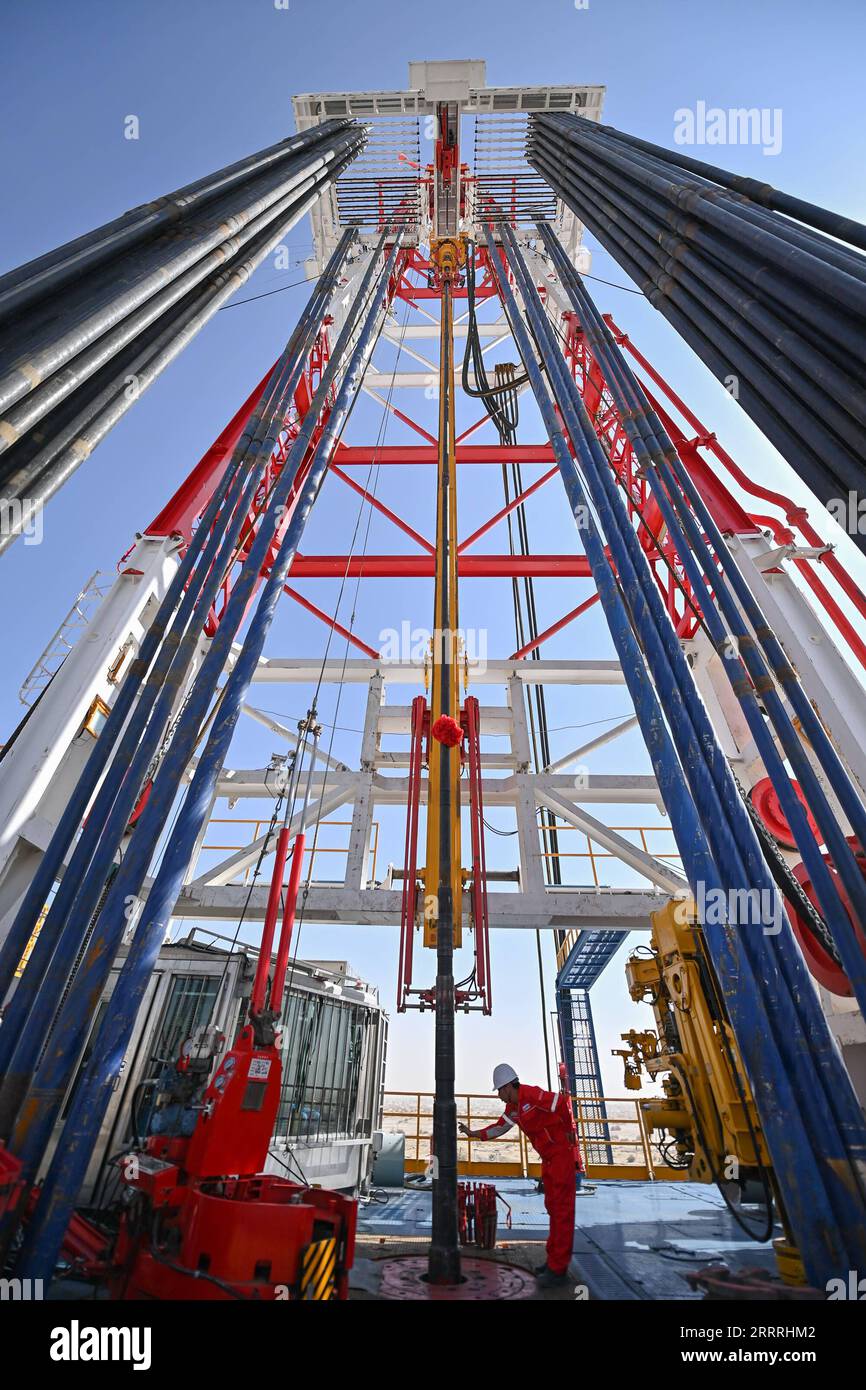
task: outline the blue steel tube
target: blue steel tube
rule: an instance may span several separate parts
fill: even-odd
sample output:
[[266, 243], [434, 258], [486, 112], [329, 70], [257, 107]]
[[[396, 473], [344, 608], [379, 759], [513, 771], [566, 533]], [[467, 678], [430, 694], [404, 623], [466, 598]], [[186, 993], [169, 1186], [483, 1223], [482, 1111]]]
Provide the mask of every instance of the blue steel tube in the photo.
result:
[[[80, 1081], [58, 1147], [28, 1227], [20, 1262], [21, 1268], [44, 1269], [47, 1280], [51, 1275], [134, 1024], [200, 829], [208, 813], [212, 792], [228, 751], [245, 696], [256, 668], [292, 561], [333, 452], [352, 407], [381, 326], [392, 271], [400, 245], [399, 231], [384, 268], [380, 270], [362, 329], [275, 560], [271, 568], [241, 652], [228, 679], [210, 735], [172, 833], [94, 1045], [92, 1059]], [[254, 581], [268, 548], [269, 534], [258, 558], [255, 545], [245, 567]], [[123, 928], [122, 901], [107, 902], [103, 913]], [[187, 761], [173, 745], [165, 759], [181, 774]], [[205, 708], [195, 710], [195, 693], [184, 716], [197, 726]], [[79, 987], [77, 978], [68, 1002], [73, 1016], [80, 1004], [72, 999]], [[58, 1040], [65, 1027], [62, 1015], [57, 1028]]]
[[[676, 452], [660, 421], [641, 393], [636, 378], [625, 361], [610, 332], [550, 228], [544, 223], [538, 228], [572, 302], [592, 350], [602, 368], [637, 457], [646, 475], [692, 582], [735, 693], [741, 703], [769, 770], [772, 765], [779, 779], [778, 796], [790, 806], [792, 828], [799, 827], [796, 841], [807, 859], [810, 850], [814, 853], [816, 874], [820, 865], [837, 908], [840, 902], [809, 826], [803, 806], [792, 790], [790, 780], [760, 712], [751, 682], [746, 689], [742, 680], [744, 668], [741, 659], [729, 654], [729, 643], [712, 594], [702, 576], [689, 543], [684, 538], [668, 495], [655, 470], [663, 471]], [[762, 693], [769, 674], [758, 653], [753, 653], [753, 679], [762, 681]], [[696, 549], [716, 584], [719, 580], [703, 538]], [[674, 479], [664, 475], [674, 497], [680, 495]], [[793, 727], [782, 705], [782, 726]], [[795, 736], [794, 753], [803, 756], [800, 740]], [[745, 635], [745, 627], [734, 609], [734, 617]], [[816, 780], [819, 797], [826, 800]], [[812, 766], [804, 759], [808, 772]]]
[[[848, 1112], [847, 1125], [845, 1125], [845, 1129], [852, 1137], [855, 1136], [855, 1130], [858, 1129], [859, 1123], [856, 1117], [856, 1109], [849, 1105]], [[828, 1144], [831, 1153], [837, 1151], [837, 1143], [841, 1145], [841, 1138], [835, 1144], [832, 1137], [830, 1139], [830, 1144]], [[764, 963], [759, 963], [758, 980], [766, 971], [766, 962]], [[847, 1086], [847, 1077], [844, 1077], [844, 1073], [842, 1073], [842, 1093], [843, 1095], [845, 1090], [850, 1090]], [[817, 1090], [815, 1082], [815, 1075], [812, 1078], [812, 1085], [809, 1089], [813, 1091]], [[826, 1109], [826, 1105], [823, 1106], [818, 1104], [817, 1099], [814, 1103], [817, 1109]], [[842, 1218], [838, 1222], [839, 1227], [844, 1227], [846, 1219]], [[826, 1034], [826, 1027], [823, 1026], [823, 1019], [819, 1019], [820, 1027], [824, 1027], [824, 1034]], [[788, 1019], [788, 1026], [795, 1026], [791, 1019]], [[830, 1060], [831, 1066], [835, 1060], [836, 1062], [835, 1056], [831, 1056]], [[717, 828], [714, 825], [714, 821], [709, 821], [710, 826]], [[855, 1142], [855, 1153], [852, 1157], [856, 1159], [856, 1139]], [[808, 991], [808, 980], [805, 984], [806, 991]], [[803, 1077], [802, 1080], [809, 1081], [808, 1077]], [[803, 986], [803, 981], [801, 981], [801, 991]], [[742, 881], [735, 877], [735, 881]], [[783, 1037], [789, 1035], [783, 1033]], [[821, 1136], [826, 1140], [827, 1136]], [[841, 1109], [845, 1109], [844, 1104]], [[532, 288], [530, 284], [530, 293]], [[617, 567], [619, 567], [619, 563], [617, 563]], [[644, 632], [644, 628], [642, 628], [642, 632]], [[677, 727], [675, 723], [673, 727]], [[831, 1094], [833, 1094], [833, 1090], [831, 1090]], [[827, 1037], [827, 1042], [830, 1042]]]
[[[20, 1041], [14, 1063], [16, 1080], [7, 1094], [19, 1117], [9, 1144], [22, 1164], [22, 1177], [26, 1181], [36, 1173], [75, 1063], [83, 1046], [90, 1018], [103, 989], [130, 916], [137, 910], [139, 889], [179, 785], [182, 770], [173, 772], [177, 759], [171, 757], [182, 744], [185, 762], [191, 755], [232, 640], [244, 616], [255, 581], [262, 568], [298, 468], [306, 452], [339, 367], [347, 352], [360, 309], [352, 308], [307, 416], [273, 491], [271, 503], [201, 669], [173, 739], [169, 756], [164, 761], [120, 869], [114, 880], [43, 1059], [27, 1095], [23, 1095], [20, 1080], [29, 1081], [26, 1063], [32, 1066], [34, 1038], [30, 1029]], [[106, 778], [105, 794], [111, 806], [127, 775], [125, 766], [113, 767]], [[362, 304], [376, 265], [375, 257], [362, 282], [357, 304]], [[14, 1212], [0, 1222], [0, 1230], [8, 1231], [14, 1220]], [[99, 876], [90, 874], [88, 888], [91, 894]], [[107, 874], [110, 856], [103, 865]]]
[[[847, 772], [823, 727], [781, 645], [766, 620], [726, 546], [715, 522], [677, 457], [673, 462], [673, 468], [680, 486], [705, 530], [725, 574], [763, 649], [775, 677], [788, 697], [819, 762], [826, 774], [830, 785], [862, 846], [866, 847], [866, 811], [850, 780]], [[856, 884], [852, 879], [851, 887], [846, 880], [846, 887], [856, 902], [862, 890], [862, 880]], [[842, 875], [842, 864], [836, 866]]]
[[[760, 901], [776, 901], [776, 891], [726, 760], [722, 755], [661, 600], [604, 455], [572, 379], [559, 352], [510, 228], [506, 226], [502, 232], [513, 253], [513, 265], [539, 341], [545, 340], [557, 359], [547, 363], [554, 370], [562, 394], [554, 390], [573, 443], [582, 437], [589, 460], [588, 471], [593, 498], [603, 518], [617, 567], [657, 678], [663, 677], [665, 660], [680, 689], [666, 708], [698, 806], [703, 808], [710, 844], [718, 845], [717, 862], [733, 865], [733, 886], [760, 885]], [[808, 983], [801, 956], [778, 904], [772, 923], [781, 922], [778, 944], [790, 990], [790, 1002], [798, 1012], [818, 1065], [816, 1076], [824, 1087], [825, 1097], [814, 1096], [819, 1115], [818, 1135], [832, 1137], [832, 1115], [837, 1116], [839, 1142], [851, 1153], [853, 1189], [857, 1187], [857, 1165], [866, 1150], [866, 1135], [859, 1107], [812, 990], [804, 1001], [801, 993]], [[838, 1181], [830, 1186], [837, 1199], [840, 1226], [863, 1215], [848, 1209], [850, 1194]], [[702, 755], [720, 801], [721, 816], [713, 813], [712, 800], [699, 769]], [[803, 1077], [805, 1095], [815, 1089], [815, 1078]], [[783, 1031], [780, 1040], [782, 1052], [789, 1043], [789, 1035]], [[728, 858], [731, 835], [735, 846], [735, 858]], [[624, 548], [617, 546], [615, 532]]]
[[[732, 687], [740, 703], [789, 821], [832, 931], [844, 968], [849, 971], [861, 1007], [866, 1009], [866, 962], [808, 821], [759, 708], [754, 687], [759, 686], [766, 707], [830, 850], [844, 863], [848, 860], [855, 876], [853, 886], [863, 888], [862, 875], [767, 670], [730, 595], [668, 466], [676, 453], [654, 411], [647, 406], [635, 378], [549, 225], [541, 224], [538, 229], [607, 380], [633, 446], [700, 603], [701, 610]], [[728, 634], [717, 610], [721, 607], [742, 647], [743, 661], [731, 653]], [[676, 502], [690, 534], [687, 541], [672, 509], [670, 497]], [[715, 598], [697, 563], [698, 554], [715, 590]], [[752, 682], [743, 682], [743, 662]]]
[[194, 534], [153, 621], [144, 635], [140, 649], [121, 686], [105, 725], [94, 747], [21, 904], [12, 927], [0, 952], [0, 1000], [5, 996], [32, 932], [62, 865], [64, 856], [79, 826], [102, 773], [134, 702], [137, 692], [170, 625], [179, 600], [186, 590], [205, 540], [213, 525], [234, 475], [228, 468], [210, 502], [202, 524]]
[[[35, 1173], [52, 1129], [76, 1059], [84, 1042], [89, 1021], [106, 981], [131, 913], [137, 909], [140, 886], [180, 783], [183, 768], [192, 753], [220, 673], [266, 559], [298, 469], [306, 453], [340, 367], [347, 353], [379, 262], [379, 253], [372, 259], [305, 420], [273, 492], [271, 502], [196, 681], [146, 807], [106, 901], [85, 956], [78, 970], [47, 1050], [25, 1101], [16, 1093], [20, 1111], [10, 1146], [22, 1163], [22, 1176], [26, 1180]], [[123, 780], [125, 769], [110, 773], [116, 784]]]
[[[733, 690], [739, 701], [802, 854], [827, 921], [842, 964], [848, 974], [862, 1010], [866, 1011], [866, 962], [849, 919], [781, 757], [758, 706], [755, 689], [760, 688], [765, 709], [778, 732], [783, 748], [840, 873], [845, 865], [853, 871], [853, 888], [862, 887], [862, 876], [845, 837], [802, 746], [801, 741], [754, 642], [705, 542], [704, 534], [691, 513], [665, 457], [658, 453], [654, 461], [636, 448], [637, 457], [643, 457], [646, 475], [699, 602], [704, 618]], [[735, 657], [719, 609], [724, 613], [743, 657]], [[598, 356], [611, 385], [616, 369], [601, 350]], [[671, 504], [671, 497], [688, 535], [687, 540]]]
[[[686, 694], [691, 677], [598, 442], [588, 418], [582, 427], [583, 405], [565, 366], [509, 226], [502, 233], [514, 256], [510, 263], [522, 291], [538, 343], [544, 343], [545, 358], [565, 424], [581, 456], [618, 570], [656, 678], [665, 689], [666, 711], [711, 845], [729, 887], [759, 886], [761, 902], [777, 897], [753, 829], [696, 691]], [[777, 1033], [778, 1049], [809, 1102], [804, 1115], [813, 1122], [813, 1153], [848, 1154], [852, 1182], [847, 1186], [827, 1162], [828, 1195], [836, 1211], [837, 1229], [845, 1234], [862, 1219], [863, 1207], [856, 1197], [858, 1163], [866, 1153], [866, 1134], [857, 1103], [813, 992], [803, 1001], [802, 990], [811, 988], [787, 922], [779, 911], [782, 927], [777, 939], [782, 969], [766, 949], [766, 938], [750, 941], [748, 929], [740, 935], [746, 950], [754, 954], [756, 973], [788, 980], [790, 995], [782, 988], [772, 1001], [784, 1023]], [[791, 1045], [792, 1029], [805, 1028], [813, 1055], [805, 1058]], [[628, 552], [632, 545], [638, 550], [637, 563], [646, 570], [642, 586]], [[660, 613], [672, 643], [653, 617], [654, 607]], [[851, 1237], [851, 1248], [856, 1249], [857, 1236]]]
[[[748, 704], [742, 695], [742, 664], [729, 652], [729, 641], [725, 627], [713, 606], [713, 596], [726, 617], [754, 687], [761, 690], [762, 699], [805, 796], [845, 887], [862, 888], [862, 875], [845, 837], [810, 763], [780, 697], [772, 683], [757, 648], [706, 549], [705, 539], [671, 473], [667, 485], [688, 536], [687, 540], [676, 525], [676, 516], [663, 492], [661, 483], [654, 471], [647, 475], [680, 555], [690, 557], [686, 568], [735, 693], [739, 696], [768, 772], [797, 839], [842, 964], [862, 1010], [866, 1013], [866, 961], [814, 835], [810, 830], [803, 806], [793, 790], [788, 773], [763, 720], [754, 694]], [[712, 591], [694, 559], [697, 554], [713, 586]]]
[[[134, 801], [190, 660], [201, 627], [233, 549], [256, 478], [274, 442], [284, 401], [292, 394], [355, 235], [345, 233], [298, 324], [238, 442], [213, 499], [193, 537], [186, 556], [128, 674], [109, 717], [20, 908], [4, 951], [13, 972], [27, 942], [121, 730], [122, 734], [114, 765], [126, 771], [124, 785]], [[6, 1070], [13, 1047], [47, 969], [75, 899], [79, 928], [63, 962], [71, 967], [104, 882], [109, 857], [96, 887], [96, 895], [89, 906], [81, 899], [78, 886], [111, 805], [113, 784], [103, 783], [7, 1013], [0, 1037], [0, 1070]], [[192, 564], [208, 539], [195, 577], [187, 586], [167, 638], [159, 647]], [[148, 742], [141, 745], [135, 767], [130, 767], [140, 734], [161, 690], [163, 705], [150, 721]], [[39, 1005], [44, 1019], [52, 1009], [51, 1000], [42, 995]], [[136, 694], [140, 695], [131, 720], [123, 727]], [[233, 511], [235, 520], [223, 542], [224, 529]], [[250, 473], [241, 466], [251, 454], [254, 466]], [[208, 595], [204, 605], [199, 597], [205, 582]], [[142, 683], [157, 649], [158, 660]], [[220, 503], [226, 502], [219, 523], [215, 524]], [[67, 975], [62, 972], [57, 990], [64, 988]], [[120, 840], [110, 843], [111, 858]], [[217, 547], [222, 541], [222, 550], [214, 565]], [[171, 663], [167, 690], [162, 690]]]
[[[733, 369], [738, 370], [740, 386], [739, 402], [824, 503], [843, 489], [859, 486], [855, 460], [842, 448], [834, 433], [826, 428], [821, 415], [809, 410], [729, 332], [680, 284], [676, 275], [662, 275], [653, 261], [657, 246], [649, 253], [630, 229], [631, 218], [611, 208], [605, 200], [580, 195], [568, 177], [540, 161], [538, 165], [552, 183], [562, 188], [564, 197], [589, 227], [601, 238], [656, 308], [662, 312], [722, 382]], [[814, 313], [801, 314], [796, 321], [801, 332], [810, 332], [820, 312], [829, 312], [839, 320], [834, 342], [843, 340], [845, 320], [837, 307], [816, 299]], [[627, 206], [616, 191], [606, 190], [611, 202]], [[822, 343], [818, 352], [839, 359], [834, 349], [827, 350]], [[583, 183], [595, 186], [594, 175], [583, 173]], [[755, 280], [759, 298], [765, 286], [762, 277]], [[863, 355], [861, 351], [850, 358], [856, 365]], [[735, 266], [735, 275], [744, 276]], [[776, 313], [786, 311], [777, 305]]]
[[[155, 663], [145, 679], [135, 684], [140, 699], [119, 743], [112, 767], [121, 771], [122, 783], [105, 778], [55, 894], [27, 965], [4, 1016], [0, 1039], [0, 1137], [8, 1136], [32, 1070], [44, 1044], [46, 1034], [86, 934], [121, 839], [169, 717], [202, 628], [188, 629], [189, 616], [206, 618], [233, 546], [214, 563], [216, 549], [225, 532], [213, 527], [201, 563], [187, 590], [175, 624], [159, 649]], [[239, 495], [235, 476], [228, 491], [226, 522], [234, 510], [239, 531], [244, 515], [234, 504], [251, 500], [258, 473], [241, 469], [245, 479]], [[111, 807], [120, 808], [120, 818], [111, 824]], [[170, 686], [166, 682], [170, 673], [176, 678]], [[14, 926], [21, 929], [21, 911]], [[40, 885], [39, 901], [46, 902]], [[103, 845], [103, 856], [93, 855]], [[37, 898], [31, 887], [28, 898]]]
[[[98, 794], [87, 825], [73, 853], [44, 925], [50, 926], [52, 914], [57, 912], [61, 925], [51, 931], [58, 944], [39, 977], [33, 976], [33, 989], [15, 991], [2, 1032], [9, 1032], [10, 1057], [4, 1061], [4, 1078], [0, 1099], [0, 1134], [9, 1134], [45, 1043], [45, 1024], [52, 1019], [81, 948], [139, 793], [163, 737], [217, 591], [234, 558], [236, 546], [272, 443], [268, 440], [260, 458], [243, 467], [243, 485], [233, 514], [224, 530], [215, 530], [211, 542], [220, 549], [209, 569], [203, 587], [197, 591], [191, 621], [177, 644], [165, 642], [153, 670], [142, 687], [142, 699], [154, 707], [146, 729], [130, 726], [121, 741], [112, 771], [117, 769], [121, 781], [107, 776]], [[47, 1111], [42, 1125], [30, 1131], [29, 1142], [32, 1152], [49, 1121]], [[21, 983], [31, 983], [30, 961]]]
[[[671, 663], [671, 669], [678, 671], [681, 690], [694, 709], [696, 719], [695, 732], [701, 740], [703, 752], [715, 743], [706, 712], [698, 698], [677, 639], [649, 573], [649, 567], [627, 515], [593, 430], [590, 445], [595, 456], [596, 476], [612, 506], [612, 515], [639, 571], [646, 570], [644, 590], [648, 596], [653, 622]], [[714, 771], [721, 793], [729, 804], [736, 806], [733, 823], [738, 829], [749, 867], [769, 881], [764, 860], [751, 825], [742, 812], [740, 797], [725, 760], [718, 751]], [[557, 368], [575, 403], [578, 399], [577, 390], [560, 357]], [[844, 839], [831, 816], [831, 825], [844, 845]], [[866, 897], [859, 869], [855, 869], [860, 889]], [[564, 267], [557, 258], [556, 263], [562, 275]]]
[[[774, 673], [786, 692], [811, 741], [817, 756], [861, 843], [866, 844], [866, 811], [843, 765], [825, 732], [781, 646], [764, 619], [759, 607], [710, 517], [716, 536], [714, 543], [719, 554], [719, 560], [726, 572], [757, 633]], [[849, 850], [839, 841], [837, 845], [840, 874], [845, 864], [845, 887], [859, 911], [862, 920], [866, 920], [866, 886]], [[675, 454], [671, 460], [672, 469], [687, 480], [682, 485], [689, 498], [696, 490]], [[706, 509], [698, 494], [696, 508], [700, 514]]]
[[[757, 988], [759, 981], [743, 951], [742, 936], [728, 924], [712, 922], [705, 925], [705, 934], [737, 1036], [741, 1042], [768, 1139], [779, 1155], [778, 1172], [786, 1187], [787, 1214], [797, 1235], [810, 1278], [823, 1281], [850, 1261], [823, 1179], [823, 1170], [795, 1099], [789, 1073], [765, 1024], [766, 1008]], [[721, 890], [721, 880], [689, 792], [641, 652], [631, 628], [601, 541], [592, 523], [568, 444], [535, 362], [533, 346], [505, 274], [500, 270], [491, 230], [485, 232], [492, 264], [496, 267], [501, 297], [551, 442], [598, 590], [690, 883], [705, 882], [709, 891]]]
[[[793, 1001], [801, 1007], [802, 1022], [814, 1053], [820, 1064], [819, 1074], [823, 1083], [827, 1101], [838, 1119], [840, 1135], [850, 1154], [852, 1169], [851, 1194], [856, 1191], [856, 1175], [865, 1140], [858, 1106], [844, 1071], [840, 1068], [837, 1053], [808, 984], [799, 954], [791, 939], [779, 943], [788, 958], [786, 973]], [[862, 1202], [858, 1214], [840, 1212], [840, 1222], [853, 1219], [856, 1230], [863, 1227]], [[629, 535], [633, 532], [607, 468], [604, 475], [620, 504], [623, 525], [628, 527]], [[853, 933], [845, 918], [845, 928], [853, 943]], [[841, 1194], [844, 1203], [850, 1194], [844, 1190]], [[812, 1096], [814, 1089], [804, 1093]]]
[[[668, 715], [687, 773], [694, 777], [693, 793], [699, 806], [701, 796], [712, 796], [701, 770], [705, 764], [728, 812], [723, 826], [705, 819], [712, 844], [713, 834], [726, 835], [729, 828], [735, 832], [715, 859], [733, 866], [737, 881], [746, 881], [746, 867], [776, 895], [761, 852], [694, 684], [677, 639], [615, 487], [610, 478], [609, 467], [573, 381], [558, 350], [554, 358], [545, 358], [554, 393], [574, 447], [579, 450], [591, 497], [600, 514], [610, 546], [621, 545], [617, 568], [650, 661], [656, 671], [667, 670], [674, 678]], [[522, 292], [536, 334], [552, 350], [556, 344], [510, 227], [503, 227], [503, 236], [511, 254], [509, 261]], [[709, 801], [706, 811], [716, 810]]]

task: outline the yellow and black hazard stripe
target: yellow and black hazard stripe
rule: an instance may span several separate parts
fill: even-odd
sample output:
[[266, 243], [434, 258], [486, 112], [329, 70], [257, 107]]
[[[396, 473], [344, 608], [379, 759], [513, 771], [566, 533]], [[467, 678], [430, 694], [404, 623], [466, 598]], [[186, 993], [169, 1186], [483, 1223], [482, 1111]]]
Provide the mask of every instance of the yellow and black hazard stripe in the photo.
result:
[[337, 1298], [338, 1252], [338, 1239], [334, 1237], [313, 1242], [304, 1251], [301, 1258], [300, 1295], [301, 1300], [329, 1301]]

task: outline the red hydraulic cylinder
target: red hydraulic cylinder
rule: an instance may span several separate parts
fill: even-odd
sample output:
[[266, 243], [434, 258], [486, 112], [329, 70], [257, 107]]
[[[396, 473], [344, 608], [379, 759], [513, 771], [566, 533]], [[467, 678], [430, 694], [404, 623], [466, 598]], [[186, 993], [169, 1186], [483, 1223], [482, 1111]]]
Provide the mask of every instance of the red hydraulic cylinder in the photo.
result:
[[399, 1013], [406, 1010], [407, 997], [412, 978], [416, 895], [417, 889], [417, 851], [424, 726], [427, 704], [424, 696], [417, 696], [412, 703], [410, 756], [408, 779], [407, 816], [401, 914], [401, 931], [399, 951], [398, 990], [397, 1007]]
[[257, 1014], [261, 1012], [265, 1002], [266, 983], [270, 965], [272, 946], [277, 915], [279, 908], [290, 835], [288, 827], [284, 827], [279, 831], [273, 875], [271, 883], [260, 949], [250, 1003], [251, 1014]]
[[490, 971], [489, 931], [482, 789], [482, 772], [480, 746], [480, 707], [476, 697], [467, 697], [464, 703], [467, 734], [467, 761], [469, 773], [471, 842], [472, 848], [472, 901], [476, 940], [476, 976], [484, 1014], [489, 1015], [492, 1010], [492, 999]]
[[282, 1001], [292, 937], [305, 848], [306, 835], [301, 831], [295, 836], [290, 874], [270, 998], [270, 1010], [279, 1014], [282, 1010]]

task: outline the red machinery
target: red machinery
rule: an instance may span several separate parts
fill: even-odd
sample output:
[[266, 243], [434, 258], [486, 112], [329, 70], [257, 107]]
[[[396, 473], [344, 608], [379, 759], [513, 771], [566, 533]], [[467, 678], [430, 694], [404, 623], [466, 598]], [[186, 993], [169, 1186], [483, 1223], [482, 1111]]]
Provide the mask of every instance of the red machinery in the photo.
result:
[[20, 1200], [22, 1183], [20, 1178], [21, 1162], [7, 1150], [4, 1144], [0, 1141], [0, 1216], [16, 1208]]
[[461, 1245], [474, 1244], [483, 1249], [495, 1249], [497, 1229], [497, 1194], [495, 1186], [485, 1183], [472, 1183], [460, 1182], [458, 1186], [458, 1231]]
[[[269, 996], [266, 983], [288, 849], [288, 831], [280, 832], [260, 954], [250, 1001], [250, 1022], [243, 1027], [209, 1083], [207, 1057], [201, 1085], [189, 1094], [190, 1055], [182, 1055], [164, 1089], [163, 1102], [154, 1115], [170, 1117], [145, 1141], [144, 1150], [128, 1155], [120, 1164], [129, 1199], [118, 1237], [111, 1279], [113, 1296], [120, 1298], [306, 1300], [346, 1299], [354, 1251], [357, 1205], [354, 1199], [263, 1173], [280, 1103], [282, 1070], [277, 1027], [280, 1016], [304, 837], [296, 838], [290, 882]], [[190, 1133], [190, 1110], [198, 1115]]]

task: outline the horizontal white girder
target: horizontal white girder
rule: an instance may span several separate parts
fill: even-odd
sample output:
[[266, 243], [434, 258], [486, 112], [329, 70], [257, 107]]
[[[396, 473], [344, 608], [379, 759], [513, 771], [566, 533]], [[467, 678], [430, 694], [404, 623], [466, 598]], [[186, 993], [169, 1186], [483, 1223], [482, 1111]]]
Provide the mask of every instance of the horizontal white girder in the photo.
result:
[[[641, 774], [589, 774], [580, 776], [580, 791], [576, 793], [576, 779], [568, 775], [516, 773], [510, 776], [481, 779], [485, 805], [514, 806], [525, 788], [534, 793], [565, 796], [579, 795], [580, 802], [618, 804], [662, 804], [655, 777]], [[224, 770], [217, 781], [217, 796], [230, 799], [272, 797], [274, 793], [274, 775], [272, 769]], [[372, 795], [375, 805], [405, 805], [408, 789], [408, 778], [376, 775], [372, 779]], [[354, 790], [359, 774], [314, 774], [311, 780], [311, 796], [318, 797], [324, 788], [329, 795], [341, 792], [347, 801]], [[421, 803], [426, 801], [426, 780], [421, 780]]]
[[[492, 892], [488, 894], [491, 929], [566, 930], [575, 928], [629, 931], [649, 929], [651, 913], [660, 910], [669, 895], [642, 890], [601, 890], [591, 888], [550, 890], [542, 894]], [[312, 884], [304, 902], [304, 922], [316, 924], [341, 923], [351, 925], [400, 926], [402, 891], [377, 888], [350, 890], [338, 886]], [[263, 921], [268, 897], [268, 886], [251, 890], [243, 884], [214, 887], [186, 887], [175, 907], [173, 917], [236, 921], [243, 909], [245, 921]]]
[[[321, 679], [324, 684], [366, 684], [373, 676], [381, 675], [386, 684], [424, 685], [424, 663], [376, 661], [359, 659], [325, 661], [303, 658], [274, 657], [261, 657], [252, 680], [256, 682], [315, 684]], [[606, 659], [569, 661], [561, 660], [540, 661], [500, 659], [468, 664], [470, 685], [505, 685], [513, 676], [529, 685], [546, 684], [569, 685], [625, 685], [625, 679], [619, 661]]]

